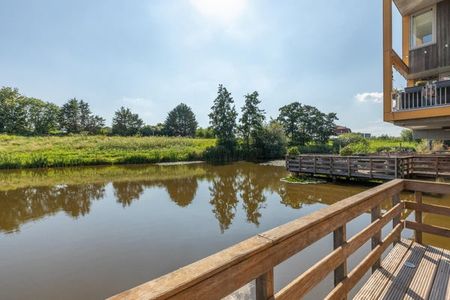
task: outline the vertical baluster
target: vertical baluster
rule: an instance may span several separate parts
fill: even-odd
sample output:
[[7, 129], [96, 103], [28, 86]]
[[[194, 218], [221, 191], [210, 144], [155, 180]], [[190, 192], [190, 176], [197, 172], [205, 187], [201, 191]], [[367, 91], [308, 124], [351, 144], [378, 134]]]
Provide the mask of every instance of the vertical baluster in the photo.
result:
[[[340, 247], [346, 243], [346, 224], [344, 224], [344, 225], [336, 229], [333, 233], [334, 250]], [[334, 285], [336, 286], [346, 278], [347, 274], [347, 260], [345, 259], [343, 263], [334, 270]]]
[[260, 276], [256, 279], [256, 300], [267, 300], [272, 298], [274, 294], [274, 271], [272, 268], [270, 271]]
[[[377, 220], [381, 217], [381, 209], [380, 205], [378, 205], [371, 209], [371, 222], [375, 222]], [[381, 242], [381, 231], [380, 229], [372, 238], [372, 250], [374, 250]], [[381, 265], [381, 261], [379, 258], [372, 267], [372, 273], [376, 271]]]
[[[392, 204], [393, 207], [398, 204], [400, 203], [400, 194], [397, 194], [393, 195], [391, 200]], [[395, 217], [394, 217], [392, 221], [392, 227], [395, 228], [400, 222], [400, 215], [399, 215]]]
[[[415, 210], [415, 222], [422, 224], [422, 213], [420, 209], [420, 208]], [[422, 244], [422, 232], [418, 230], [415, 230], [415, 241], [420, 244]], [[422, 192], [416, 191], [415, 194], [415, 202], [420, 205], [421, 203], [422, 205]]]

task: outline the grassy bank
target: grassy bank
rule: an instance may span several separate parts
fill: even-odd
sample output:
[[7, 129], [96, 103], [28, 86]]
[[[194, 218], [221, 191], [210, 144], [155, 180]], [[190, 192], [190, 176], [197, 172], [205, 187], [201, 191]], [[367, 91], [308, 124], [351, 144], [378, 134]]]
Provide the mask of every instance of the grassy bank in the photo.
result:
[[208, 147], [215, 145], [215, 139], [170, 138], [166, 137], [119, 137], [97, 136], [81, 136], [83, 135], [60, 137], [25, 137], [0, 135], [0, 169], [7, 169], [49, 167], [58, 167], [90, 165], [132, 164], [201, 160], [204, 152]]

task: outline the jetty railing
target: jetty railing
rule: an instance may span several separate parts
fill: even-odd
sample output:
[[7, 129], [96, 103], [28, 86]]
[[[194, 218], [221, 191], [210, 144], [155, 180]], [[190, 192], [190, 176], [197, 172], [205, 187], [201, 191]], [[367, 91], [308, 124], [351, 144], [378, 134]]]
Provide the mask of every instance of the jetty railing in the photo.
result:
[[[343, 299], [370, 269], [375, 270], [379, 267], [382, 254], [391, 245], [400, 239], [402, 230], [406, 227], [416, 231], [416, 240], [421, 243], [421, 233], [425, 232], [450, 237], [450, 230], [422, 223], [422, 212], [436, 213], [450, 216], [450, 209], [422, 203], [421, 196], [424, 192], [450, 194], [450, 185], [444, 184], [396, 179], [331, 205], [299, 219], [248, 239], [220, 252], [168, 274], [112, 297], [111, 299], [220, 299], [232, 293], [252, 281], [256, 279], [256, 300], [271, 299], [278, 300], [300, 298], [308, 293], [330, 273], [334, 273], [334, 287], [328, 295], [326, 299]], [[333, 251], [276, 293], [274, 286], [274, 268], [281, 263], [329, 234], [333, 235]], [[346, 233], [347, 223], [368, 211], [371, 215], [371, 223], [349, 239]], [[353, 270], [348, 270], [347, 260], [352, 253], [371, 240], [371, 252], [361, 260]], [[400, 196], [402, 191], [414, 191], [416, 202], [402, 202]], [[405, 208], [417, 211], [414, 222], [401, 219]], [[392, 227], [386, 237], [382, 238], [382, 229], [392, 221]], [[383, 212], [381, 206], [388, 198], [392, 203], [391, 208]]]
[[414, 155], [392, 156], [349, 156], [327, 155], [299, 155], [295, 156], [286, 156], [286, 166], [287, 170], [293, 173], [299, 173], [317, 175], [324, 175], [354, 178], [381, 179], [410, 178], [414, 176], [426, 176], [431, 177], [450, 176], [450, 155]]

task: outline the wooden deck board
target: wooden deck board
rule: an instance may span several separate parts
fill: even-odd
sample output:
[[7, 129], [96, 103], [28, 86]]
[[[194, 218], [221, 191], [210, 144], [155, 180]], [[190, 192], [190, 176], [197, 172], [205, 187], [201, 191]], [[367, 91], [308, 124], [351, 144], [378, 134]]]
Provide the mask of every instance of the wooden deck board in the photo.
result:
[[401, 239], [401, 242], [397, 243], [382, 262], [381, 266], [369, 279], [361, 290], [355, 295], [354, 299], [377, 299], [382, 292], [384, 288], [391, 278], [393, 273], [395, 272], [401, 260], [405, 255], [408, 251], [413, 241]]
[[381, 266], [368, 280], [353, 299], [412, 299], [416, 300], [421, 299], [450, 299], [450, 251], [429, 246], [425, 246], [409, 241], [403, 240], [395, 246], [383, 261]]
[[432, 288], [429, 299], [446, 300], [450, 299], [450, 250], [444, 250], [441, 257]]

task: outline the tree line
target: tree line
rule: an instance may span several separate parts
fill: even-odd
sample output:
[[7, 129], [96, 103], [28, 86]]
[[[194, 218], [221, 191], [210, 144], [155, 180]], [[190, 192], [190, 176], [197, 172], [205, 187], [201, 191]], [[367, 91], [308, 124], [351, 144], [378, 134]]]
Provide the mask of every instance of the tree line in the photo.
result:
[[129, 108], [121, 107], [114, 114], [111, 127], [105, 126], [105, 119], [100, 116], [93, 114], [87, 102], [74, 98], [69, 100], [61, 106], [34, 98], [27, 97], [19, 93], [18, 89], [4, 87], [0, 89], [0, 133], [23, 135], [76, 134], [84, 133], [89, 134], [102, 134], [126, 136], [140, 135], [145, 136], [159, 136], [157, 135], [192, 137], [217, 138], [217, 147], [208, 153], [213, 156], [232, 157], [242, 155], [260, 157], [264, 152], [264, 156], [276, 157], [284, 154], [286, 145], [305, 145], [309, 143], [325, 144], [333, 133], [337, 118], [335, 113], [323, 113], [315, 107], [296, 102], [280, 107], [278, 118], [267, 120], [265, 111], [259, 107], [261, 103], [258, 92], [254, 92], [246, 95], [239, 119], [232, 95], [223, 85], [219, 85], [217, 95], [213, 102], [209, 116], [210, 124], [209, 128], [199, 128], [195, 115], [190, 107], [182, 103], [169, 112], [164, 122], [154, 125], [146, 125], [137, 113], [132, 112]]

